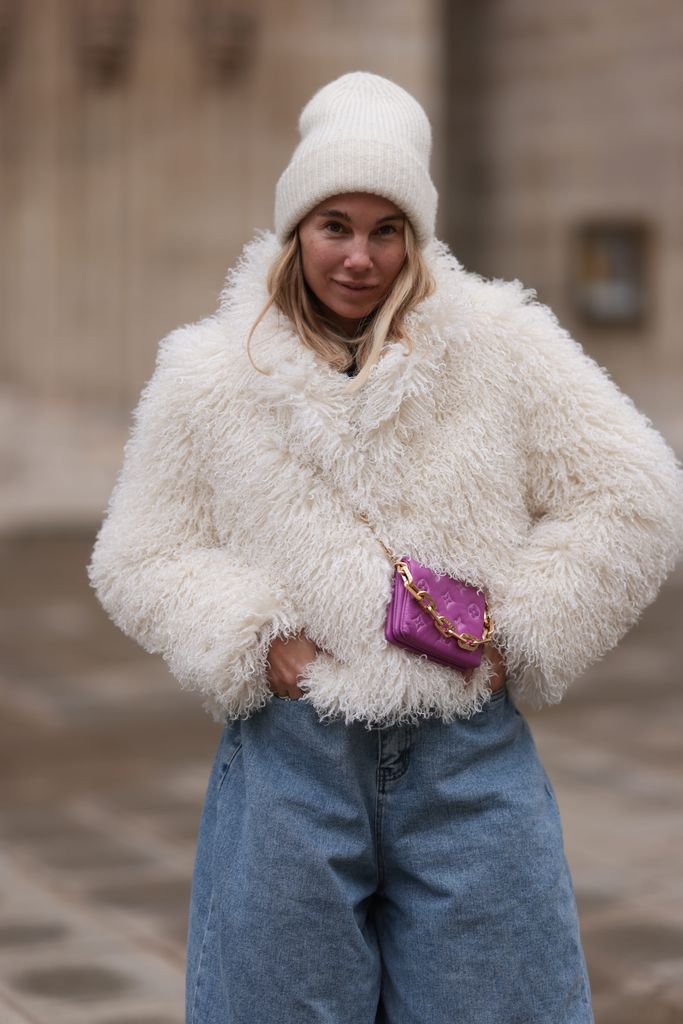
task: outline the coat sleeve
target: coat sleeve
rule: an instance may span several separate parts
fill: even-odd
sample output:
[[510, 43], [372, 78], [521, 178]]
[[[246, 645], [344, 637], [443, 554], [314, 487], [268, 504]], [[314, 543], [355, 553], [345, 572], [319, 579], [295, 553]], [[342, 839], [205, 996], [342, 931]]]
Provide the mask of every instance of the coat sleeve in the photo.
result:
[[525, 306], [518, 336], [524, 347], [521, 378], [516, 382], [525, 426], [522, 441], [527, 469], [527, 502], [533, 525], [526, 539], [514, 553], [495, 618], [499, 643], [506, 654], [511, 679], [521, 697], [536, 706], [559, 701], [570, 681], [615, 645], [654, 598], [683, 549], [683, 474], [675, 455], [655, 429], [606, 374], [558, 324], [552, 312], [533, 301]]
[[247, 714], [264, 704], [268, 694], [265, 667], [269, 643], [275, 634], [290, 635], [296, 631], [283, 594], [270, 584], [264, 571], [242, 563], [218, 542], [212, 519], [210, 490], [199, 468], [192, 418], [202, 401], [192, 348], [192, 327], [173, 332], [161, 343], [154, 374], [142, 392], [118, 477], [91, 556], [87, 574], [101, 604], [117, 626], [149, 652], [160, 654], [182, 686], [202, 692], [207, 698], [205, 705], [218, 719], [223, 711], [234, 717]]

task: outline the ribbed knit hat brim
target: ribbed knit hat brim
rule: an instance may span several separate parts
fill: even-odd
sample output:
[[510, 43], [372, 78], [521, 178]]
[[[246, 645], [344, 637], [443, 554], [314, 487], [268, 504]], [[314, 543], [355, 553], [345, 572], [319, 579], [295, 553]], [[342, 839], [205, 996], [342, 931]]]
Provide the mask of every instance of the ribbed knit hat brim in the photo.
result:
[[428, 119], [418, 102], [398, 85], [378, 76], [363, 72], [354, 72], [332, 82], [316, 93], [303, 110], [299, 122], [301, 140], [290, 162], [277, 183], [275, 201], [275, 232], [283, 243], [304, 216], [329, 196], [353, 192], [367, 192], [384, 197], [395, 203], [411, 221], [419, 245], [423, 246], [433, 237], [438, 196], [429, 174], [431, 131]]

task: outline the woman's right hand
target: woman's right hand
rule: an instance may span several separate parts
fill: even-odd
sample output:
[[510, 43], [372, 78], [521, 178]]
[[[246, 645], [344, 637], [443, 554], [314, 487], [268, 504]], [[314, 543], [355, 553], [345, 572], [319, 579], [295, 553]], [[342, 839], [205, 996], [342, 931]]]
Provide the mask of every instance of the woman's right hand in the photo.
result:
[[302, 696], [303, 692], [298, 685], [299, 676], [315, 657], [320, 648], [302, 633], [288, 639], [284, 639], [277, 636], [271, 641], [268, 655], [266, 672], [270, 688], [276, 695], [296, 700]]

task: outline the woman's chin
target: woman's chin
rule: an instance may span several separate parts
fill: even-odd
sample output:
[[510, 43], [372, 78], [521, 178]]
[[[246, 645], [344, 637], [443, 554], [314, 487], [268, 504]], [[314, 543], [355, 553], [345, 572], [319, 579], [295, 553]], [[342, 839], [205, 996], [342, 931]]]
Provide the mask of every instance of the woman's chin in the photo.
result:
[[372, 313], [375, 307], [375, 304], [365, 304], [361, 306], [357, 304], [348, 303], [350, 304], [335, 304], [336, 307], [326, 306], [326, 314], [329, 320], [348, 333], [355, 333], [360, 323]]

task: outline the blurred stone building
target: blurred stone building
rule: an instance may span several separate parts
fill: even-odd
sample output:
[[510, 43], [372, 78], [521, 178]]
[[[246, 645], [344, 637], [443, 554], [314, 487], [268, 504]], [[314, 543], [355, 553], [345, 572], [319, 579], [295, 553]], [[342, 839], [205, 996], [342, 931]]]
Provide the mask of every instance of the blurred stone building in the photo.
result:
[[477, 3], [425, 0], [131, 0], [0, 0], [0, 301], [3, 311], [0, 339], [0, 531], [32, 526], [89, 526], [99, 520], [119, 462], [132, 408], [151, 370], [158, 341], [169, 329], [214, 311], [225, 272], [255, 229], [271, 227], [273, 187], [295, 144], [297, 113], [316, 87], [347, 70], [367, 69], [393, 78], [417, 96], [431, 116], [435, 131], [434, 176], [441, 198], [439, 230], [467, 267], [487, 275], [521, 278], [555, 309], [560, 318], [682, 449], [680, 386], [683, 357], [677, 303], [683, 260], [683, 61], [683, 9], [673, 0], [603, 1], [481, 0]]
[[442, 231], [468, 263], [487, 275], [516, 276], [535, 288], [586, 348], [615, 372], [632, 378], [683, 363], [683, 335], [678, 301], [683, 270], [683, 8], [673, 0], [604, 0], [600, 4], [587, 0], [488, 0], [474, 4], [443, 4], [446, 48], [442, 99], [448, 187]]

